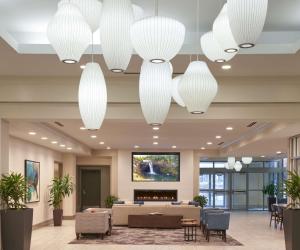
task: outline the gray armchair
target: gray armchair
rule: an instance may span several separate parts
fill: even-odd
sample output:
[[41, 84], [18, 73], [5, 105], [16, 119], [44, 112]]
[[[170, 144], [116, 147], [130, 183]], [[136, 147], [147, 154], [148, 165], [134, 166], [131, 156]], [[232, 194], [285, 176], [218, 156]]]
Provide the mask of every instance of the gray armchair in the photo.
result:
[[206, 215], [210, 213], [224, 213], [224, 210], [223, 210], [216, 208], [209, 208], [211, 209], [207, 209], [203, 210], [201, 214], [200, 215], [200, 228], [202, 228], [203, 233], [205, 233], [206, 227]]
[[206, 238], [208, 242], [209, 240], [211, 231], [215, 231], [219, 233], [222, 233], [222, 238], [226, 243], [226, 230], [230, 229], [229, 228], [230, 217], [230, 213], [225, 212], [223, 213], [210, 213], [206, 214], [206, 219], [205, 224], [206, 222]]

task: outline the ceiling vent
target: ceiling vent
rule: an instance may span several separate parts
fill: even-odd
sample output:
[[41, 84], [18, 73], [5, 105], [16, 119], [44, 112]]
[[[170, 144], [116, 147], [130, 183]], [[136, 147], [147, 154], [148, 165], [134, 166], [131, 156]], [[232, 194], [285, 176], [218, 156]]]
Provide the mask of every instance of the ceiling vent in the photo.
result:
[[256, 122], [252, 122], [246, 126], [250, 128], [251, 127], [252, 127], [258, 123]]
[[57, 121], [53, 122], [58, 126], [63, 127], [65, 126], [61, 123]]
[[219, 144], [218, 142], [218, 146], [222, 146], [220, 145], [224, 144], [224, 142], [220, 142]]

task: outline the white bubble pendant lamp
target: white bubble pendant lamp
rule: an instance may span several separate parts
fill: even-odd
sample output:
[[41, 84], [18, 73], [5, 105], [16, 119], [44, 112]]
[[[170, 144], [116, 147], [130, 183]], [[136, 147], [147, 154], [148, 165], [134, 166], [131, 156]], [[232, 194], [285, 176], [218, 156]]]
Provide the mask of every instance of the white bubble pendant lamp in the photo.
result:
[[63, 2], [58, 3], [58, 9], [52, 20], [48, 23], [47, 32], [48, 39], [58, 55], [60, 60], [66, 63], [74, 63], [78, 62], [90, 43], [90, 39], [92, 35], [91, 30], [89, 26], [85, 20], [77, 6], [69, 2]]
[[88, 23], [93, 33], [94, 32], [99, 28], [99, 26], [101, 14], [102, 3], [98, 0], [64, 0], [64, 2], [68, 2], [69, 1], [77, 6], [80, 10], [87, 23]]
[[149, 61], [155, 63], [160, 63], [164, 62], [169, 61], [179, 52], [183, 44], [185, 36], [185, 28], [183, 24], [176, 20], [167, 17], [157, 16], [152, 16], [154, 17], [145, 18], [138, 21], [133, 24], [131, 28], [131, 39], [133, 46], [135, 50], [145, 61]]
[[168, 62], [163, 63], [159, 64], [155, 64], [148, 61], [144, 61], [142, 65], [141, 70], [139, 82], [139, 94], [142, 111], [147, 123], [153, 126], [159, 126], [163, 124], [167, 116], [170, 107], [171, 101], [171, 95], [172, 73], [170, 65]]
[[178, 91], [179, 85], [180, 80], [181, 82], [182, 75], [175, 77], [172, 81], [172, 96], [175, 101], [179, 106], [184, 107], [185, 107], [184, 101], [182, 99]]
[[190, 63], [179, 84], [179, 93], [183, 100], [189, 112], [193, 114], [202, 114], [206, 112], [211, 103], [215, 97], [218, 89], [218, 85], [216, 80], [211, 73], [206, 63], [202, 61], [194, 61]]
[[229, 53], [233, 53], [238, 52], [239, 48], [236, 42], [232, 33], [231, 29], [227, 12], [227, 4], [225, 4], [217, 18], [215, 20], [213, 26], [213, 34], [215, 38], [218, 42], [220, 46], [225, 52]]
[[250, 48], [254, 46], [262, 31], [265, 23], [267, 12], [268, 4], [268, 0], [227, 0], [227, 6], [228, 16], [231, 28], [234, 38], [238, 45], [242, 48]]
[[227, 161], [229, 168], [230, 169], [234, 169], [234, 166], [236, 161], [235, 157], [228, 157], [228, 161]]
[[218, 42], [215, 38], [213, 32], [210, 31], [201, 36], [201, 47], [203, 52], [208, 59], [214, 62], [221, 63], [226, 62], [232, 59], [236, 54], [237, 53], [226, 53], [221, 47]]
[[234, 169], [238, 172], [240, 172], [242, 168], [242, 165], [240, 161], [236, 161], [234, 165]]
[[247, 165], [248, 165], [252, 163], [253, 159], [252, 157], [242, 157], [242, 162]]
[[127, 68], [130, 61], [133, 49], [131, 42], [130, 33], [130, 28], [134, 20], [133, 8], [131, 4], [130, 0], [103, 0], [102, 13], [100, 24], [100, 33], [102, 49], [104, 58], [106, 63], [108, 67], [112, 72], [119, 73], [124, 72]]
[[87, 63], [85, 68], [82, 73], [79, 86], [79, 94], [78, 92], [79, 100], [79, 107], [82, 120], [86, 129], [90, 129], [92, 130], [99, 129], [101, 126], [105, 116], [107, 104], [107, 92], [105, 80], [102, 71], [98, 63], [90, 62], [92, 63]]

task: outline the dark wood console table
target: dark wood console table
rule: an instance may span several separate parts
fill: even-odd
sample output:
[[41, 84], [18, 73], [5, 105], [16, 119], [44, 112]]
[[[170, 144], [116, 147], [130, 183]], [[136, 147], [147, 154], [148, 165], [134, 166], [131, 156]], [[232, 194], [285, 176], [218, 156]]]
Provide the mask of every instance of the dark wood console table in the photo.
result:
[[183, 217], [182, 215], [154, 215], [146, 214], [144, 215], [128, 215], [128, 227], [133, 228], [151, 228], [172, 229], [178, 229], [182, 227], [181, 225], [181, 221]]

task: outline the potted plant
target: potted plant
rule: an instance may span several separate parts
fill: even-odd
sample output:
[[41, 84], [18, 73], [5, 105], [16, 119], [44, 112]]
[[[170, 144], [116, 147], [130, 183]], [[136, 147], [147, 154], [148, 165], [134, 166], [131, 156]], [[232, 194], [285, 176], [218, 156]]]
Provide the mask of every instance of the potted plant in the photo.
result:
[[300, 240], [299, 236], [300, 226], [300, 175], [295, 171], [293, 172], [289, 172], [289, 178], [285, 182], [285, 191], [291, 202], [284, 211], [284, 232], [285, 238], [286, 250], [296, 250], [300, 249]]
[[195, 196], [193, 199], [194, 201], [199, 203], [199, 206], [203, 208], [204, 207], [206, 206], [207, 202], [208, 202], [206, 197], [201, 195], [197, 195], [199, 196]]
[[74, 184], [73, 184], [69, 175], [65, 175], [64, 177], [60, 178], [55, 178], [52, 180], [52, 184], [50, 186], [50, 198], [48, 202], [49, 202], [50, 206], [53, 206], [53, 216], [54, 226], [60, 226], [62, 225], [63, 211], [62, 206], [62, 202], [64, 198], [71, 195], [74, 189]]
[[3, 208], [1, 211], [1, 229], [2, 249], [5, 250], [17, 249], [20, 250], [29, 250], [30, 248], [32, 229], [33, 213], [33, 209], [27, 208], [24, 204], [28, 190], [24, 176], [22, 174], [14, 173], [10, 173], [12, 174], [2, 175], [0, 182], [0, 191], [1, 207]]
[[276, 202], [276, 197], [275, 197], [277, 192], [277, 188], [276, 188], [275, 184], [271, 183], [266, 186], [264, 186], [263, 191], [264, 194], [268, 195], [268, 209], [271, 213], [272, 210], [271, 209], [272, 204], [275, 204]]
[[106, 208], [112, 208], [113, 205], [115, 201], [118, 201], [118, 197], [111, 195], [110, 195], [106, 198], [105, 202]]

